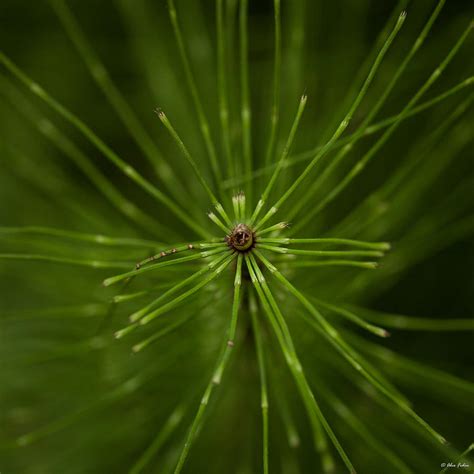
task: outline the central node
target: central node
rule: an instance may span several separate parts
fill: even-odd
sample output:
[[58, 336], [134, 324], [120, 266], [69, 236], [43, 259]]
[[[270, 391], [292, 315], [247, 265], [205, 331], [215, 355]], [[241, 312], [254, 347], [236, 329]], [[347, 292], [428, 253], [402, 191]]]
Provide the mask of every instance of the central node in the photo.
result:
[[237, 224], [234, 228], [230, 234], [226, 237], [226, 241], [228, 245], [237, 251], [242, 252], [247, 252], [254, 246], [255, 242], [255, 237], [252, 229], [245, 224]]

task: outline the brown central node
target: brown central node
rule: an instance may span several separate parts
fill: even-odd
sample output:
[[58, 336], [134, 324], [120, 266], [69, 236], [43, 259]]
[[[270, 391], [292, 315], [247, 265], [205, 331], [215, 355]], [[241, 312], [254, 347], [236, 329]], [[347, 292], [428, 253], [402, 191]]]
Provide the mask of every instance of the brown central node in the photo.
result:
[[238, 224], [226, 238], [227, 244], [234, 249], [240, 252], [246, 252], [250, 250], [255, 244], [254, 233], [247, 225], [243, 224]]

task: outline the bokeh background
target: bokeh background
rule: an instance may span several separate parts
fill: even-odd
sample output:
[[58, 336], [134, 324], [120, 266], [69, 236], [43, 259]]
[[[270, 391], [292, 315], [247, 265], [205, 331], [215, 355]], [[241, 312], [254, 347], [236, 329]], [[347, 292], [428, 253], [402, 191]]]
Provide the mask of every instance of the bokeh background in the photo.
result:
[[[114, 271], [37, 262], [0, 260], [0, 420], [0, 472], [7, 474], [127, 473], [177, 406], [187, 406], [183, 420], [142, 472], [172, 472], [196, 403], [209, 376], [225, 326], [230, 294], [230, 277], [183, 309], [199, 316], [144, 353], [132, 356], [129, 340], [115, 342], [110, 334], [126, 320], [128, 306], [112, 307], [108, 303], [117, 290], [99, 284]], [[301, 236], [325, 235], [331, 229], [344, 236], [393, 242], [393, 251], [376, 272], [310, 270], [292, 274], [293, 280], [310, 294], [390, 313], [429, 318], [473, 318], [474, 223], [473, 110], [468, 100], [471, 85], [422, 113], [408, 119], [342, 195], [302, 229]], [[186, 242], [197, 238], [172, 215], [135, 186], [79, 133], [19, 83], [2, 67], [0, 76], [0, 226], [47, 226], [106, 235]], [[429, 442], [395, 412], [380, 407], [350, 379], [333, 370], [341, 366], [337, 356], [293, 317], [291, 321], [305, 366], [316, 386], [331, 381], [322, 404], [361, 473], [403, 472], [366, 444], [348, 420], [353, 417], [365, 423], [368, 431], [391, 447], [414, 474], [437, 473], [441, 462], [451, 460], [473, 442], [474, 364], [472, 331], [392, 331], [392, 337], [381, 344], [415, 361], [456, 376], [424, 379], [394, 363], [370, 354], [370, 345], [361, 344], [379, 368], [412, 400], [417, 411], [450, 440], [453, 451], [447, 452]], [[208, 205], [181, 154], [153, 111], [158, 106], [166, 112], [207, 175], [211, 173], [164, 0], [67, 1], [87, 39], [156, 146], [177, 174], [189, 196], [182, 197], [194, 219], [206, 227]], [[371, 59], [381, 31], [402, 2], [282, 0], [281, 116], [277, 148], [282, 147], [302, 92], [310, 98], [292, 154], [297, 157], [325, 141], [360, 85], [366, 61]], [[160, 187], [167, 177], [158, 177], [95, 82], [48, 1], [0, 0], [0, 48], [22, 69], [89, 126], [115, 151]], [[258, 374], [251, 340], [243, 344], [184, 469], [190, 473], [261, 473]], [[177, 0], [176, 4], [198, 89], [221, 157], [223, 153], [217, 102], [215, 1]], [[249, 0], [249, 50], [254, 168], [262, 168], [269, 128], [273, 58], [273, 2]], [[472, 19], [474, 7], [471, 1], [448, 1], [428, 37], [378, 115], [378, 120], [398, 113], [445, 56]], [[270, 459], [272, 473], [320, 472], [305, 414], [289, 378], [279, 374], [282, 364], [276, 354], [271, 406], [279, 406], [280, 393], [285, 393], [299, 431], [299, 446], [290, 446], [280, 415], [271, 411]], [[143, 250], [108, 248], [59, 239], [0, 232], [0, 253], [34, 253], [133, 262], [143, 258]], [[438, 2], [413, 0], [407, 4], [408, 17], [348, 130], [354, 132], [382, 92]], [[172, 229], [173, 237], [136, 223], [112, 206], [102, 191], [84, 174], [84, 156], [136, 207]], [[237, 22], [228, 23], [231, 131], [236, 160], [240, 152]], [[434, 97], [473, 75], [473, 41], [470, 37], [424, 100]], [[363, 139], [317, 196], [322, 197], [376, 140], [378, 135]], [[409, 170], [392, 192], [375, 192], [404, 166]], [[345, 401], [349, 414], [335, 414], [331, 393]], [[305, 161], [284, 171], [289, 183], [304, 166]], [[289, 206], [311, 189], [314, 173]], [[291, 313], [295, 303], [284, 299], [281, 304]], [[228, 182], [229, 197], [241, 185]], [[461, 105], [461, 111], [450, 123], [445, 120]], [[239, 2], [226, 1], [229, 13]], [[178, 277], [167, 273], [159, 283]], [[36, 432], [32, 442], [21, 437]]]

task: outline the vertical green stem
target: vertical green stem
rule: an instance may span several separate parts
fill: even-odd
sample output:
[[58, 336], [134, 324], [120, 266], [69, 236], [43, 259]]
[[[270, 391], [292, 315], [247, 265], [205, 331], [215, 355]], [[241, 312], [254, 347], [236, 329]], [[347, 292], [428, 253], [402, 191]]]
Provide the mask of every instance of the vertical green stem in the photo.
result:
[[178, 461], [174, 474], [179, 474], [182, 470], [191, 447], [194, 441], [196, 434], [208, 405], [209, 400], [215, 387], [221, 383], [222, 376], [228, 362], [234, 343], [237, 325], [240, 300], [240, 294], [242, 275], [242, 264], [243, 258], [241, 253], [237, 258], [237, 266], [234, 283], [234, 293], [232, 307], [232, 314], [227, 337], [223, 349], [219, 358], [213, 375], [203, 395], [199, 408], [189, 431]]
[[227, 58], [227, 45], [224, 22], [224, 0], [216, 0], [216, 24], [217, 46], [218, 84], [219, 113], [221, 124], [223, 146], [227, 164], [227, 177], [233, 176], [235, 169], [232, 162], [232, 151], [230, 130], [229, 123], [229, 109], [228, 88], [227, 73], [228, 69]]
[[261, 330], [257, 315], [258, 311], [257, 305], [254, 292], [252, 291], [249, 296], [249, 304], [255, 343], [259, 370], [260, 377], [261, 393], [262, 428], [263, 432], [263, 474], [269, 474], [268, 444], [268, 436], [269, 432], [268, 421], [268, 405], [267, 382], [265, 363], [264, 353]]
[[204, 111], [190, 63], [186, 50], [180, 26], [178, 21], [177, 12], [175, 7], [174, 0], [168, 0], [168, 5], [169, 13], [178, 46], [181, 59], [185, 72], [186, 78], [192, 97], [198, 118], [200, 128], [208, 153], [212, 170], [216, 181], [216, 185], [219, 189], [222, 179], [222, 175], [219, 167], [214, 143], [211, 136], [209, 123]]
[[276, 140], [279, 119], [280, 103], [280, 86], [281, 64], [281, 28], [280, 5], [280, 0], [274, 0], [274, 18], [275, 36], [274, 57], [273, 80], [273, 100], [271, 109], [270, 124], [270, 134], [265, 157], [265, 166], [269, 165], [271, 162]]
[[[240, 69], [241, 91], [241, 115], [242, 129], [244, 174], [249, 175], [252, 170], [252, 150], [251, 127], [251, 111], [249, 85], [248, 58], [248, 0], [241, 0], [239, 16], [240, 36]], [[246, 194], [252, 203], [252, 182], [248, 182]]]

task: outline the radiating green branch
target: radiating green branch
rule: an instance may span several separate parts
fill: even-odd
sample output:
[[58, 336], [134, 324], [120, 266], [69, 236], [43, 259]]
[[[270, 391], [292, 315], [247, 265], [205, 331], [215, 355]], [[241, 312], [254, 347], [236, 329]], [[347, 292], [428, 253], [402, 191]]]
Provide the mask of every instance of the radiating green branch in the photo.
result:
[[279, 209], [300, 185], [301, 183], [308, 175], [317, 163], [326, 153], [329, 149], [339, 138], [346, 129], [349, 123], [365, 95], [386, 53], [401, 27], [406, 17], [406, 13], [402, 12], [399, 17], [397, 22], [393, 30], [386, 40], [375, 60], [370, 71], [357, 96], [339, 125], [330, 139], [318, 153], [314, 157], [285, 193], [279, 199], [269, 212], [274, 208]]
[[306, 297], [298, 290], [272, 265], [259, 252], [255, 251], [259, 258], [276, 278], [298, 299], [314, 318], [326, 339], [351, 363], [355, 369], [359, 372], [371, 383], [391, 400], [398, 407], [421, 426], [435, 439], [441, 443], [446, 443], [446, 440], [430, 426], [427, 422], [417, 415], [400, 395], [395, 392], [371, 373], [367, 370], [366, 365], [350, 346], [344, 341], [340, 335], [322, 316]]
[[186, 80], [192, 97], [198, 118], [200, 128], [206, 147], [209, 157], [211, 166], [217, 186], [219, 187], [222, 180], [222, 175], [219, 167], [214, 143], [212, 139], [208, 120], [204, 112], [195, 79], [187, 53], [178, 19], [174, 0], [168, 0], [168, 7], [170, 18], [172, 24], [178, 47], [180, 56], [186, 76]]
[[162, 262], [137, 269], [118, 275], [108, 278], [103, 282], [104, 286], [108, 286], [116, 283], [125, 279], [144, 273], [162, 268], [168, 266], [177, 265], [181, 264], [181, 263], [208, 257], [227, 250], [226, 248], [220, 249], [221, 248], [211, 251], [201, 252], [198, 254], [185, 257], [178, 258], [171, 260], [167, 260]]
[[254, 257], [250, 254], [245, 256], [252, 283], [257, 292], [260, 301], [278, 340], [281, 349], [290, 370], [294, 378], [308, 414], [313, 430], [316, 448], [320, 452], [326, 452], [325, 439], [321, 427], [323, 427], [342, 459], [351, 474], [355, 474], [355, 470], [350, 460], [340, 444], [335, 434], [323, 414], [306, 379], [303, 369], [297, 357], [291, 337], [288, 328], [276, 302], [273, 297], [269, 289]]
[[60, 20], [66, 32], [86, 65], [89, 72], [107, 98], [121, 120], [145, 156], [152, 165], [156, 173], [160, 177], [161, 181], [170, 193], [183, 204], [185, 203], [186, 190], [176, 177], [175, 172], [165, 160], [150, 136], [143, 126], [134, 112], [110, 77], [108, 72], [91, 45], [87, 40], [76, 19], [64, 0], [49, 0]]
[[251, 319], [258, 363], [260, 377], [261, 395], [262, 428], [263, 442], [263, 474], [269, 474], [268, 443], [269, 428], [268, 425], [268, 408], [269, 410], [268, 397], [267, 380], [265, 364], [265, 358], [260, 324], [258, 320], [258, 309], [255, 296], [252, 291], [249, 296], [249, 308]]
[[188, 454], [197, 434], [198, 429], [208, 405], [209, 400], [215, 387], [221, 383], [222, 376], [229, 360], [234, 344], [237, 326], [240, 301], [240, 290], [242, 282], [242, 265], [243, 257], [240, 253], [237, 258], [237, 267], [234, 282], [234, 292], [232, 306], [232, 314], [227, 336], [226, 340], [216, 365], [212, 378], [208, 384], [203, 396], [198, 410], [187, 435], [186, 440], [180, 455], [174, 474], [179, 474], [182, 470]]
[[129, 178], [150, 195], [164, 205], [180, 220], [199, 235], [203, 237], [208, 237], [207, 231], [202, 228], [171, 199], [147, 180], [133, 167], [121, 158], [103, 141], [80, 119], [57, 101], [14, 64], [4, 53], [0, 51], [0, 62], [21, 82], [35, 95], [45, 102], [49, 106], [70, 123], [106, 157], [110, 161]]
[[171, 414], [161, 427], [149, 446], [147, 448], [141, 455], [130, 469], [127, 474], [140, 474], [150, 462], [155, 454], [170, 437], [177, 428], [183, 417], [185, 411], [183, 406], [178, 406]]
[[166, 244], [154, 241], [135, 238], [124, 238], [114, 237], [98, 234], [92, 234], [57, 228], [37, 226], [25, 226], [21, 227], [0, 227], [0, 236], [19, 235], [24, 234], [41, 235], [53, 237], [62, 237], [68, 239], [77, 240], [105, 246], [130, 247], [155, 249]]

